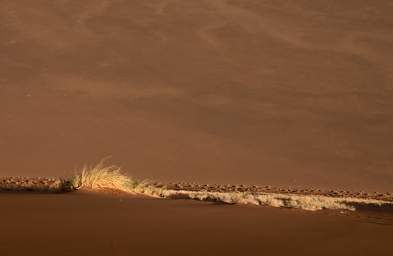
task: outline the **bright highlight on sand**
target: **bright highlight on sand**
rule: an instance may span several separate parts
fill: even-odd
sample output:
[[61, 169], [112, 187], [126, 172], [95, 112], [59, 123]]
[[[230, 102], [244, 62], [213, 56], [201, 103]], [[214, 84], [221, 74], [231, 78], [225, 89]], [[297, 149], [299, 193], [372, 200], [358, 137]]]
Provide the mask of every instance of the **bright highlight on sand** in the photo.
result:
[[35, 178], [31, 179], [21, 178], [3, 178], [0, 182], [0, 191], [29, 191], [52, 192], [68, 192], [80, 190], [100, 191], [105, 190], [113, 190], [120, 191], [131, 194], [139, 194], [158, 198], [173, 199], [188, 199], [204, 201], [211, 201], [232, 204], [259, 205], [263, 206], [293, 208], [313, 211], [325, 209], [354, 210], [360, 205], [371, 205], [376, 206], [393, 205], [393, 200], [385, 200], [352, 196], [337, 196], [321, 195], [309, 193], [283, 193], [259, 191], [245, 191], [241, 192], [237, 191], [215, 191], [212, 189], [193, 190], [192, 188], [184, 189], [179, 189], [180, 186], [175, 188], [146, 181], [139, 181], [129, 176], [122, 174], [120, 168], [113, 166], [104, 166], [102, 162], [91, 168], [86, 167], [78, 174], [70, 178], [62, 179]]

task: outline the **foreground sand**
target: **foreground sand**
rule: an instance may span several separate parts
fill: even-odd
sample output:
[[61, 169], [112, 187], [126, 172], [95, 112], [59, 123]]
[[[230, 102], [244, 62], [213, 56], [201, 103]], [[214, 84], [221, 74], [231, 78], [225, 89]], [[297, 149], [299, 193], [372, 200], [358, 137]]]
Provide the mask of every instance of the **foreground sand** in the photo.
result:
[[315, 213], [293, 210], [253, 207], [230, 206], [199, 202], [176, 200], [159, 200], [116, 195], [99, 196], [94, 194], [80, 193], [71, 194], [0, 194], [1, 217], [0, 247], [1, 255], [158, 255], [317, 255], [393, 255], [393, 247], [391, 243], [393, 228], [392, 213], [378, 214], [364, 210], [359, 212], [342, 214], [328, 211]]

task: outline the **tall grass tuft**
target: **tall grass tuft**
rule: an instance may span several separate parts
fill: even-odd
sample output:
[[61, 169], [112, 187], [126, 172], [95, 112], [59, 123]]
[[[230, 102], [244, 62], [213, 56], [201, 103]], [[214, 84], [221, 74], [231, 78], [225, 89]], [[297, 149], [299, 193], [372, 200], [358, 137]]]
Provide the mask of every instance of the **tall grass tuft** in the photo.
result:
[[140, 184], [137, 180], [131, 177], [124, 175], [121, 171], [119, 167], [113, 165], [109, 166], [104, 165], [103, 161], [92, 167], [85, 166], [80, 173], [71, 178], [71, 182], [72, 186], [76, 189], [98, 190], [107, 189], [120, 190], [125, 192], [134, 193], [134, 189]]

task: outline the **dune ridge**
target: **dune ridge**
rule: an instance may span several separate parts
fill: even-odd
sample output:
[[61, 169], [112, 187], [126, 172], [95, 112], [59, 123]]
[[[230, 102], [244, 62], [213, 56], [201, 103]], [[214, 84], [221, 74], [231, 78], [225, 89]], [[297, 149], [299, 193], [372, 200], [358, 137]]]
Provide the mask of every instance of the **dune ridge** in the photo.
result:
[[83, 168], [80, 173], [68, 178], [30, 178], [10, 177], [0, 179], [0, 191], [31, 191], [55, 193], [82, 190], [98, 191], [107, 190], [113, 190], [120, 191], [131, 194], [139, 194], [157, 198], [174, 199], [187, 199], [205, 201], [211, 201], [229, 204], [236, 204], [257, 205], [275, 207], [295, 208], [312, 211], [327, 209], [340, 210], [349, 210], [354, 211], [358, 205], [367, 205], [380, 206], [393, 205], [393, 199], [388, 197], [390, 193], [385, 194], [384, 200], [379, 198], [383, 194], [377, 194], [376, 199], [371, 196], [367, 197], [360, 193], [334, 194], [323, 194], [309, 190], [300, 190], [282, 189], [276, 190], [269, 188], [259, 188], [251, 185], [248, 189], [241, 185], [239, 190], [233, 190], [233, 186], [228, 187], [223, 185], [211, 186], [171, 184], [166, 185], [146, 180], [140, 181], [122, 173], [120, 168], [115, 166], [106, 166], [101, 162], [95, 166]]

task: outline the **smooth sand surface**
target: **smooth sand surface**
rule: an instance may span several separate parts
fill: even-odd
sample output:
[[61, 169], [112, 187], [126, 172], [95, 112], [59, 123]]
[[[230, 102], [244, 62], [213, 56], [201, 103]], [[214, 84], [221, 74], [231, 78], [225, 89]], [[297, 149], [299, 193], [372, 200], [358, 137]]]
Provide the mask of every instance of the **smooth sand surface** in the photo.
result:
[[213, 0], [203, 1], [174, 0], [86, 1], [49, 0], [31, 1], [2, 0], [0, 6], [0, 175], [56, 176], [70, 173], [85, 163], [95, 163], [104, 156], [113, 155], [112, 161], [139, 177], [168, 181], [195, 181], [205, 183], [240, 183], [391, 191], [393, 182], [393, 135], [393, 6], [390, 0], [334, 1], [308, 1]]
[[[60, 0], [0, 0], [0, 176], [56, 176], [70, 174], [86, 163], [94, 164], [103, 157], [113, 155], [112, 161], [138, 177], [177, 182], [221, 183], [309, 187], [393, 192], [393, 5], [391, 0], [324, 1], [320, 0], [283, 1], [279, 0], [96, 0], [82, 1]], [[102, 197], [80, 193], [66, 194], [0, 194], [0, 255], [310, 255], [393, 255], [391, 212], [341, 214], [334, 212], [307, 213], [293, 210], [218, 205], [191, 201], [171, 201], [124, 197]]]
[[0, 247], [1, 255], [54, 255], [58, 256], [69, 255], [226, 255], [368, 255], [393, 255], [393, 246], [391, 242], [393, 231], [393, 222], [392, 215], [374, 217], [366, 212], [346, 215], [333, 212], [306, 213], [302, 211], [256, 207], [248, 207], [221, 205], [194, 201], [145, 199], [119, 195], [115, 197], [78, 193], [56, 195], [48, 194], [0, 194], [1, 217]]

